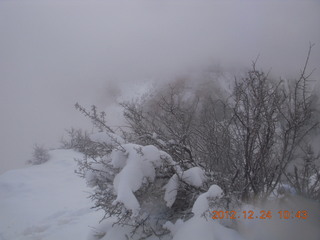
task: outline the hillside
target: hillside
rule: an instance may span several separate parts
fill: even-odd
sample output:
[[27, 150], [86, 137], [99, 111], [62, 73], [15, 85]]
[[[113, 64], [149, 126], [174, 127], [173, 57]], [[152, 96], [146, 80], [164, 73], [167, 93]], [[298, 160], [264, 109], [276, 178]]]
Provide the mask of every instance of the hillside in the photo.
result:
[[101, 213], [91, 209], [92, 203], [87, 197], [90, 190], [86, 185], [85, 181], [77, 176], [74, 172], [76, 165], [74, 158], [82, 158], [81, 154], [75, 152], [71, 150], [55, 150], [50, 152], [51, 158], [48, 162], [41, 165], [31, 166], [27, 168], [9, 171], [0, 176], [0, 240], [19, 239], [44, 239], [48, 240], [65, 239], [87, 239], [90, 228], [89, 227], [96, 223], [96, 220], [101, 218]]

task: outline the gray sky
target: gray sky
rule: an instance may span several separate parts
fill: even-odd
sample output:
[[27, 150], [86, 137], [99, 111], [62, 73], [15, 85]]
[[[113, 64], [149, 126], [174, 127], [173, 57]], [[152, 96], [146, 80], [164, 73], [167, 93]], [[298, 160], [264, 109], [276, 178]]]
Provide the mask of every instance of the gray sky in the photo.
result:
[[218, 64], [227, 69], [247, 67], [260, 54], [260, 66], [278, 75], [288, 77], [297, 75], [304, 61], [309, 42], [315, 43], [310, 68], [317, 67], [318, 71], [315, 76], [320, 76], [320, 1], [292, 1], [288, 0], [264, 1], [235, 0], [231, 1], [199, 0], [160, 0], [52, 1], [6, 1], [0, 0], [0, 133], [0, 172], [22, 166], [31, 156], [33, 143], [43, 144], [48, 147], [57, 146], [65, 128], [90, 126], [87, 120], [74, 110], [73, 105], [77, 101], [86, 106], [93, 104], [108, 110], [110, 119], [115, 122], [117, 114], [112, 106], [120, 95], [133, 96], [139, 89], [138, 85], [153, 80], [167, 79], [194, 69], [200, 69], [211, 64]]

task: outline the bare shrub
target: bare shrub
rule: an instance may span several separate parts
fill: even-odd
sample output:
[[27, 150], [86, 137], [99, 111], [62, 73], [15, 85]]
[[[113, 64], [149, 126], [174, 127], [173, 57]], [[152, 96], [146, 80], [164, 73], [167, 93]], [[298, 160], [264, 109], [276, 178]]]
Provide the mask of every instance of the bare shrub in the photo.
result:
[[27, 161], [27, 163], [33, 165], [37, 165], [42, 164], [46, 162], [50, 159], [50, 155], [47, 149], [42, 146], [40, 146], [36, 144], [33, 149], [32, 159]]
[[[220, 90], [218, 85], [212, 84], [203, 90], [203, 85], [189, 87], [187, 80], [180, 79], [145, 96], [139, 100], [121, 103], [128, 126], [126, 129], [119, 129], [125, 141], [119, 142], [115, 132], [106, 122], [104, 112], [99, 113], [94, 105], [89, 111], [76, 103], [76, 108], [93, 122], [96, 127], [107, 134], [113, 142], [109, 145], [92, 141], [81, 133], [71, 132], [71, 139], [76, 139], [65, 145], [76, 147], [85, 139], [85, 143], [78, 148], [85, 154], [85, 158], [79, 161], [79, 173], [95, 190], [91, 197], [95, 202], [95, 207], [103, 209], [107, 216], [116, 216], [118, 220], [116, 224], [125, 225], [133, 227], [133, 234], [140, 231], [146, 236], [154, 234], [159, 236], [167, 233], [158, 225], [166, 220], [187, 219], [192, 216], [192, 207], [199, 194], [206, 192], [212, 185], [217, 184], [223, 189], [224, 195], [219, 203], [225, 210], [242, 202], [249, 202], [253, 200], [265, 200], [281, 186], [291, 185], [297, 193], [313, 199], [319, 199], [320, 179], [319, 158], [310, 144], [314, 137], [311, 133], [319, 127], [319, 113], [315, 103], [317, 99], [310, 89], [310, 73], [306, 73], [312, 45], [310, 45], [306, 61], [299, 77], [289, 83], [283, 80], [276, 80], [261, 70], [257, 70], [256, 62], [252, 63], [252, 68], [243, 76], [236, 78], [231, 92]], [[122, 158], [120, 166], [125, 166], [130, 155], [144, 156], [143, 148], [151, 145], [159, 150], [163, 164], [157, 167], [152, 181], [145, 180], [138, 190], [132, 191], [141, 205], [141, 215], [136, 216], [122, 203], [117, 201], [114, 184], [118, 181], [121, 167], [117, 168], [114, 162]], [[204, 174], [202, 185], [195, 186], [184, 179], [183, 174], [191, 168], [200, 169]], [[164, 189], [169, 182], [173, 183], [174, 201], [167, 205], [163, 199]], [[156, 213], [152, 210], [152, 204], [157, 204]], [[127, 150], [133, 146], [136, 152]], [[293, 167], [294, 171], [288, 170]]]

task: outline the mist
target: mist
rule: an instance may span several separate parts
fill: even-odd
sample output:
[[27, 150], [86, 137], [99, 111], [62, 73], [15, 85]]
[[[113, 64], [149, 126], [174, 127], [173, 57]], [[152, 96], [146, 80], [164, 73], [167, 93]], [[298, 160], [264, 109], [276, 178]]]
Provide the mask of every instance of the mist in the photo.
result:
[[117, 124], [120, 113], [115, 106], [118, 101], [136, 96], [148, 83], [171, 79], [178, 75], [193, 71], [200, 71], [210, 65], [218, 65], [229, 72], [251, 66], [251, 62], [259, 56], [259, 66], [267, 70], [271, 70], [274, 75], [291, 78], [298, 75], [305, 60], [310, 41], [315, 44], [311, 55], [309, 69], [318, 68], [313, 77], [319, 79], [320, 65], [320, 1], [246, 1], [183, 0], [79, 1], [2, 1], [0, 5], [0, 128], [1, 135], [0, 146], [0, 173], [23, 165], [31, 156], [32, 148], [35, 143], [42, 144], [47, 147], [57, 147], [65, 129], [72, 127], [91, 128], [90, 122], [74, 109], [73, 105], [77, 102], [87, 107], [93, 104], [106, 111], [111, 124]]

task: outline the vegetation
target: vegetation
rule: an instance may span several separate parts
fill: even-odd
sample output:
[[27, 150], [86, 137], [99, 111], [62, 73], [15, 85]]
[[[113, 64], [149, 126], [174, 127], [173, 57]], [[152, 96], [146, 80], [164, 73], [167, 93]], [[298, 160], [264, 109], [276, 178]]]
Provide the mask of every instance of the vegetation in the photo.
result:
[[[245, 76], [235, 79], [231, 95], [214, 85], [214, 80], [205, 86], [190, 86], [190, 82], [181, 79], [159, 89], [137, 101], [125, 102], [121, 104], [128, 127], [117, 132], [121, 137], [117, 136], [115, 131], [105, 122], [105, 113], [98, 113], [94, 105], [90, 112], [76, 103], [76, 108], [86, 116], [90, 118], [100, 131], [106, 134], [108, 141], [94, 141], [82, 132], [73, 130], [69, 133], [72, 140], [64, 145], [85, 153], [85, 158], [79, 161], [79, 174], [87, 179], [88, 183], [95, 187], [95, 192], [91, 197], [95, 202], [95, 207], [105, 210], [107, 216], [117, 216], [117, 224], [133, 226], [133, 234], [139, 232], [147, 236], [151, 234], [160, 235], [165, 234], [167, 230], [160, 228], [167, 220], [188, 219], [192, 214], [192, 207], [199, 194], [206, 192], [210, 186], [217, 184], [224, 190], [223, 199], [210, 199], [210, 206], [221, 204], [226, 210], [240, 202], [249, 202], [255, 199], [264, 200], [272, 196], [284, 194], [283, 185], [289, 186], [298, 194], [320, 201], [320, 176], [319, 159], [312, 146], [312, 141], [319, 127], [319, 111], [316, 107], [317, 95], [310, 90], [311, 82], [307, 68], [312, 46], [310, 46], [306, 60], [300, 75], [296, 80], [288, 81], [272, 79], [267, 73], [258, 70], [255, 62]], [[117, 180], [128, 164], [130, 157], [135, 154], [139, 158], [147, 155], [150, 145], [158, 150], [160, 165], [153, 165], [155, 174], [152, 178], [144, 176], [141, 186], [131, 189], [140, 206], [138, 215], [123, 202], [119, 201], [119, 194], [115, 188]], [[189, 169], [200, 169], [203, 174], [203, 182], [198, 186], [184, 177]], [[172, 205], [167, 200], [169, 184], [176, 186]], [[121, 158], [122, 166], [115, 164]], [[217, 95], [217, 90], [223, 94]], [[131, 153], [133, 148], [137, 153]]]
[[42, 146], [40, 146], [36, 144], [33, 149], [33, 152], [32, 159], [27, 161], [27, 163], [33, 165], [37, 165], [42, 164], [46, 162], [50, 159], [50, 156], [48, 150]]

